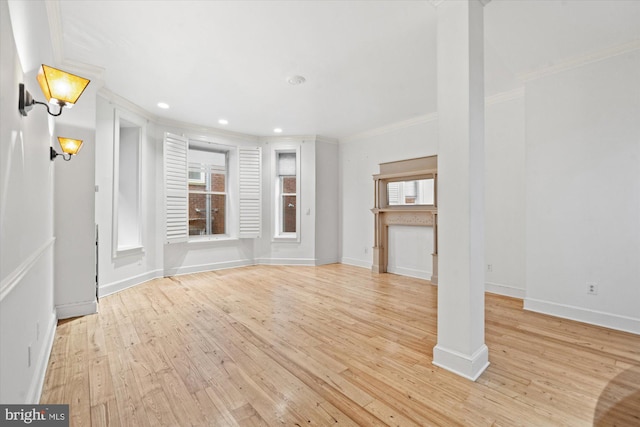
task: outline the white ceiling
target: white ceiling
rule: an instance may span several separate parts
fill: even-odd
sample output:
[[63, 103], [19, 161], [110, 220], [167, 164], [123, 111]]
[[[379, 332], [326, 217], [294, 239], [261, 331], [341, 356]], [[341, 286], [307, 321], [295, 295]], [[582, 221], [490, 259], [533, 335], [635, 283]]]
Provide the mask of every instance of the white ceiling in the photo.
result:
[[[436, 9], [430, 1], [80, 1], [60, 0], [59, 17], [63, 29], [61, 51], [64, 60], [103, 67], [105, 87], [156, 115], [203, 126], [218, 127], [219, 117], [230, 121], [225, 129], [256, 135], [272, 135], [275, 127], [283, 128], [283, 134], [316, 134], [339, 138], [436, 111]], [[596, 0], [553, 1], [494, 0], [485, 7], [486, 93], [491, 95], [523, 86], [519, 76], [570, 58], [640, 40], [640, 1]], [[305, 76], [307, 83], [292, 87], [286, 79], [293, 75]], [[163, 111], [155, 105], [162, 100], [172, 107]]]

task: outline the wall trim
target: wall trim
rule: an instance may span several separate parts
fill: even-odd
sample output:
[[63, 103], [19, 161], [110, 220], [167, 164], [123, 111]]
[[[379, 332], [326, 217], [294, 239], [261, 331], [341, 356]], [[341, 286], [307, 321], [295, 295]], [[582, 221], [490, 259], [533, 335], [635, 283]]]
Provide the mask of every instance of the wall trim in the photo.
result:
[[19, 284], [24, 277], [34, 266], [38, 261], [44, 252], [52, 246], [55, 241], [55, 237], [51, 237], [48, 241], [38, 248], [27, 258], [12, 272], [0, 282], [0, 302]]
[[26, 395], [26, 400], [25, 404], [39, 404], [44, 383], [49, 360], [54, 341], [57, 323], [56, 313], [52, 311], [46, 329], [43, 345], [40, 352], [37, 356], [34, 372], [29, 388]]
[[387, 265], [387, 273], [395, 274], [410, 277], [421, 279], [425, 280], [430, 281], [432, 275], [431, 271], [420, 270], [402, 267], [394, 267]]
[[517, 74], [516, 78], [524, 83], [559, 73], [567, 71], [616, 56], [624, 54], [640, 49], [640, 40], [635, 40], [625, 43], [612, 46], [585, 54], [575, 56], [563, 59], [556, 64], [528, 72]]
[[290, 265], [307, 266], [316, 266], [316, 259], [310, 258], [255, 258], [255, 265], [275, 265], [286, 266]]
[[69, 318], [82, 316], [87, 315], [94, 314], [98, 312], [98, 307], [97, 302], [95, 299], [92, 301], [87, 301], [58, 305], [56, 307], [57, 319], [65, 319]]
[[531, 311], [553, 316], [581, 322], [613, 329], [640, 335], [640, 319], [587, 309], [580, 307], [573, 306], [529, 298], [524, 298], [524, 309]]
[[340, 263], [337, 256], [334, 257], [324, 258], [316, 258], [315, 261], [314, 265], [317, 266]]
[[157, 269], [124, 279], [99, 286], [98, 290], [98, 294], [100, 298], [110, 295], [123, 290], [137, 285], [156, 278], [163, 277], [163, 270]]
[[249, 259], [242, 260], [239, 260], [222, 262], [203, 264], [170, 268], [164, 268], [164, 277], [169, 277], [173, 276], [213, 271], [254, 265], [253, 261]]
[[353, 266], [364, 268], [371, 270], [372, 268], [372, 260], [370, 261], [365, 261], [358, 259], [346, 257], [342, 257], [340, 260], [340, 263]]
[[499, 93], [489, 96], [485, 98], [485, 106], [490, 106], [501, 103], [525, 97], [525, 87], [520, 87], [515, 89]]
[[525, 298], [526, 293], [525, 289], [519, 288], [509, 285], [490, 282], [485, 282], [485, 292], [500, 295], [521, 299]]
[[475, 382], [479, 376], [484, 372], [489, 365], [488, 356], [488, 347], [484, 344], [471, 355], [466, 355], [451, 349], [447, 349], [437, 344], [433, 350], [433, 364]]
[[343, 138], [339, 138], [339, 144], [347, 143], [352, 141], [381, 135], [406, 128], [417, 125], [430, 122], [437, 121], [438, 116], [437, 112], [433, 112], [408, 119], [392, 123], [379, 127], [358, 133], [347, 136]]

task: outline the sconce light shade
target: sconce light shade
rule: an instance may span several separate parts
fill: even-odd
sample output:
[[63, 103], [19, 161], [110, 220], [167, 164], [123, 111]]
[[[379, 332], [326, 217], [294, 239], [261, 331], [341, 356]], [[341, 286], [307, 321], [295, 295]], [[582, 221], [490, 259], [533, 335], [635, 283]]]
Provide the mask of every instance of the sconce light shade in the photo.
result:
[[58, 140], [63, 152], [68, 154], [73, 155], [77, 154], [82, 146], [83, 142], [82, 140], [72, 139], [73, 138], [58, 137]]
[[37, 78], [43, 93], [49, 103], [57, 104], [61, 107], [71, 108], [77, 101], [91, 80], [89, 80], [43, 64], [40, 69]]
[[[52, 161], [58, 156], [62, 156], [65, 161], [70, 161], [71, 157], [79, 152], [82, 145], [84, 141], [75, 139], [62, 137], [58, 137], [58, 140], [63, 152], [64, 153], [58, 153], [50, 146], [50, 158]], [[69, 155], [66, 158], [64, 154]]]
[[21, 82], [19, 85], [19, 107], [20, 113], [24, 116], [32, 109], [34, 104], [38, 104], [45, 105], [49, 114], [55, 116], [59, 116], [62, 112], [63, 107], [70, 108], [75, 104], [91, 80], [89, 80], [43, 64], [40, 69], [37, 78], [39, 84], [43, 93], [47, 99], [48, 103], [58, 105], [59, 109], [57, 114], [52, 113], [47, 103], [35, 101]]

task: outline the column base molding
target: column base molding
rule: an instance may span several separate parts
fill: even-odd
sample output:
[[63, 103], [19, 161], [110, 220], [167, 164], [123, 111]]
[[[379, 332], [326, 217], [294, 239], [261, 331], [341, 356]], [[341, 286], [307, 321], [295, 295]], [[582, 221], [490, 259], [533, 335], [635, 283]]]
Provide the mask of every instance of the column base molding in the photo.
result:
[[462, 354], [456, 351], [444, 348], [440, 345], [436, 345], [433, 350], [434, 358], [432, 363], [437, 366], [447, 370], [475, 382], [479, 376], [484, 372], [489, 365], [488, 354], [488, 348], [484, 343], [478, 350], [471, 355]]

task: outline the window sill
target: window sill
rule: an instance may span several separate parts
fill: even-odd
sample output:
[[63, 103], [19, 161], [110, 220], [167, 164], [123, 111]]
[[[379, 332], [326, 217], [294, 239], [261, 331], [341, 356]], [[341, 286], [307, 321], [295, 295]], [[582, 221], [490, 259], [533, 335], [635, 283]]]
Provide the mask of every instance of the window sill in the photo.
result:
[[133, 246], [121, 247], [117, 248], [114, 254], [113, 253], [113, 258], [125, 257], [128, 256], [140, 254], [144, 254], [144, 248], [145, 247], [136, 245], [137, 246]]
[[226, 235], [222, 235], [218, 236], [190, 236], [188, 242], [189, 244], [193, 243], [197, 244], [197, 243], [220, 242], [236, 241], [240, 240], [236, 237]]
[[275, 236], [272, 238], [272, 242], [294, 243], [298, 243], [300, 240], [298, 235], [292, 233], [291, 235], [284, 234]]

